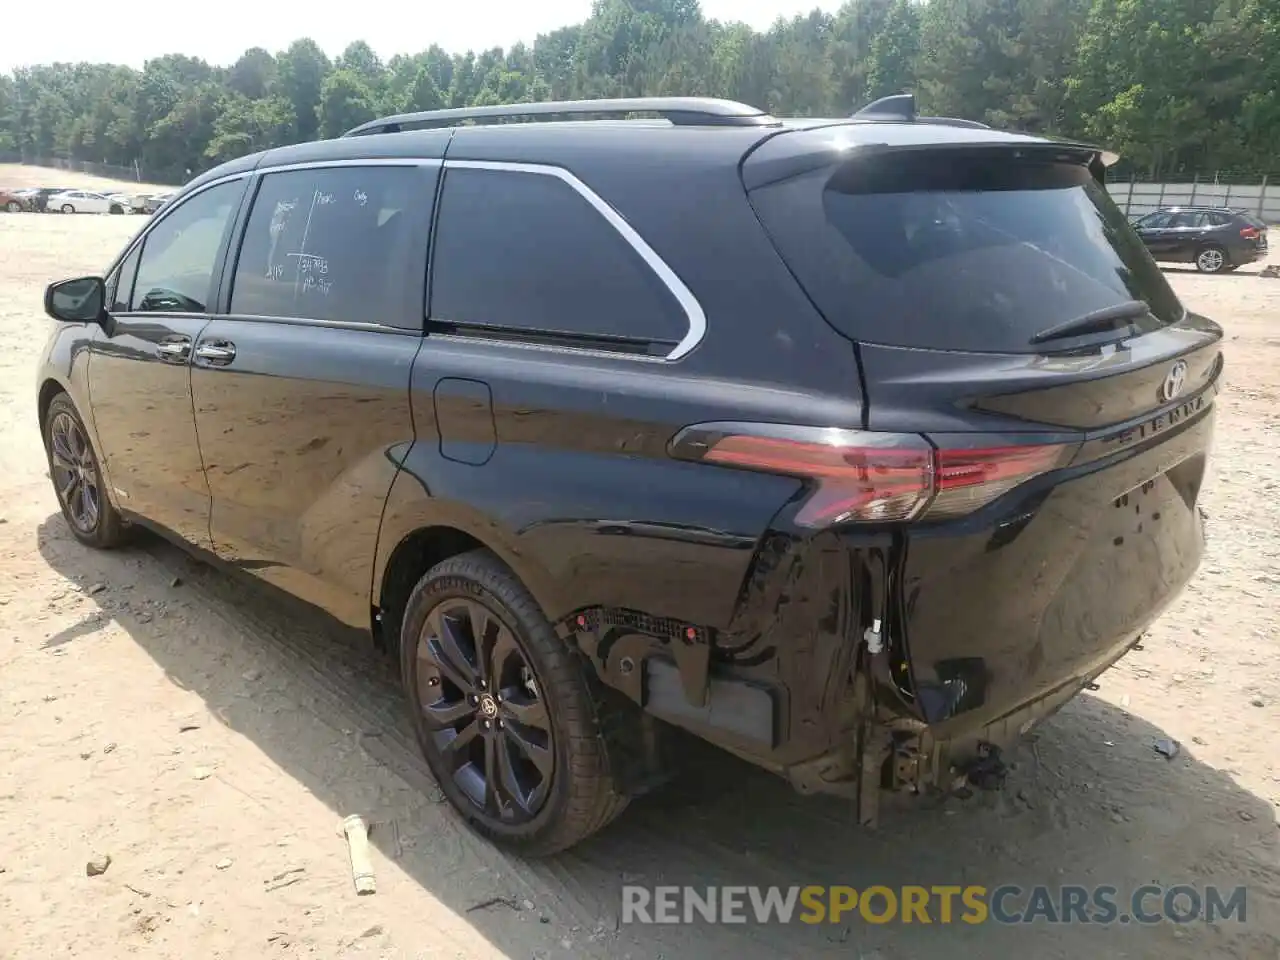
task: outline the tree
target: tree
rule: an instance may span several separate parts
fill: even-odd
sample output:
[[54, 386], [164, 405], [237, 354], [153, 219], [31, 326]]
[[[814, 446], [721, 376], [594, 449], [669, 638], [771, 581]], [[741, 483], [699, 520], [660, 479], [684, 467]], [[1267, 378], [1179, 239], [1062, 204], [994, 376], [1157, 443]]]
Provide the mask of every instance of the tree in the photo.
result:
[[263, 48], [255, 47], [246, 51], [228, 71], [226, 83], [230, 90], [250, 100], [266, 98], [273, 90], [276, 84], [279, 72], [275, 58]]
[[407, 111], [427, 111], [441, 109], [445, 104], [445, 98], [436, 83], [429, 68], [425, 64], [418, 67], [418, 71], [403, 103], [402, 108]]
[[281, 94], [293, 105], [295, 137], [300, 140], [315, 139], [319, 128], [319, 109], [321, 98], [321, 88], [331, 69], [329, 60], [316, 44], [307, 38], [295, 42], [277, 58], [279, 70], [279, 86]]
[[71, 158], [142, 167], [148, 177], [182, 176], [238, 155], [319, 136], [334, 136], [378, 114], [508, 102], [632, 95], [705, 95], [735, 98], [782, 115], [845, 116], [876, 96], [914, 89], [922, 112], [983, 120], [997, 127], [1089, 139], [1119, 150], [1128, 162], [1154, 175], [1220, 170], [1280, 173], [1280, 0], [846, 0], [838, 11], [778, 19], [767, 31], [705, 19], [696, 0], [595, 0], [586, 20], [539, 36], [533, 44], [449, 54], [438, 46], [383, 62], [366, 42], [351, 42], [333, 64], [311, 39], [299, 39], [277, 56], [253, 47], [225, 69], [180, 54], [155, 58], [141, 68], [78, 63], [33, 66], [0, 75], [0, 154]]
[[885, 15], [882, 27], [869, 43], [867, 77], [868, 98], [872, 99], [905, 91], [915, 86], [915, 64], [919, 47], [919, 20], [916, 8], [909, 0], [894, 0]]
[[319, 133], [322, 138], [337, 137], [354, 127], [375, 118], [376, 112], [375, 97], [367, 82], [361, 75], [347, 68], [340, 68], [328, 75], [322, 84], [320, 102], [318, 109]]

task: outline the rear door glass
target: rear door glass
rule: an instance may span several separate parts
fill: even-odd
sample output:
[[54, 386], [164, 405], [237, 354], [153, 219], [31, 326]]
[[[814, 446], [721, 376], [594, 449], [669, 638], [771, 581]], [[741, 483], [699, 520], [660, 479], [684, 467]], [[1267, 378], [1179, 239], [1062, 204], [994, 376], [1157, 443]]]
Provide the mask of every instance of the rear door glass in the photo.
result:
[[1114, 200], [1083, 166], [976, 152], [963, 154], [927, 152], [857, 159], [753, 190], [751, 201], [785, 261], [832, 325], [853, 339], [892, 345], [975, 352], [1037, 352], [1030, 340], [1037, 332], [1131, 300], [1146, 300], [1153, 314], [1137, 322], [1150, 329], [1179, 320], [1183, 308]]

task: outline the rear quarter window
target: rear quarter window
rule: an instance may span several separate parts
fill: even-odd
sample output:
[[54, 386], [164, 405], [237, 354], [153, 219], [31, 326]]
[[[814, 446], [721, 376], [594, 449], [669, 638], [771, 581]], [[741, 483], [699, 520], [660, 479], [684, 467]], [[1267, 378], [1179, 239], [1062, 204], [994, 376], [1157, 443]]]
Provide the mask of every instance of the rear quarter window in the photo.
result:
[[858, 159], [754, 190], [750, 199], [781, 255], [831, 324], [853, 339], [884, 344], [961, 351], [1014, 353], [1037, 352], [1030, 338], [1048, 328], [1130, 300], [1146, 300], [1154, 315], [1142, 322], [1154, 326], [1176, 321], [1183, 313], [1175, 295], [1120, 210], [1084, 166], [985, 155], [921, 153]]

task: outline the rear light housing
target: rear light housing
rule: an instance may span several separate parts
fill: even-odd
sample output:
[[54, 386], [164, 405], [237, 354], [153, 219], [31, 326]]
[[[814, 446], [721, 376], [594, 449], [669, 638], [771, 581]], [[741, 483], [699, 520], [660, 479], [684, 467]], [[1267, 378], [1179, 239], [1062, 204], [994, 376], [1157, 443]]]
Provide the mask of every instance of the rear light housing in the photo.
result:
[[809, 481], [809, 490], [794, 519], [803, 527], [822, 527], [845, 522], [881, 523], [923, 519], [948, 519], [976, 511], [1029, 479], [1065, 465], [1077, 444], [1017, 444], [981, 447], [937, 446], [922, 435], [755, 423], [708, 423], [686, 427], [670, 443], [670, 454], [681, 459], [797, 477]]
[[1246, 226], [1240, 230], [1240, 234], [1241, 238], [1249, 240], [1255, 240], [1259, 238], [1260, 232], [1258, 228], [1251, 226]]

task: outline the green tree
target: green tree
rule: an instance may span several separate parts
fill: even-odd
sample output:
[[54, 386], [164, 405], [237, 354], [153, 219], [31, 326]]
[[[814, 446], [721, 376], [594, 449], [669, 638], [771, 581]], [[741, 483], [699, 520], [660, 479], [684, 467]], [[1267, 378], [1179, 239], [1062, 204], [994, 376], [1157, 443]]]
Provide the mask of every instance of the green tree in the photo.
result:
[[255, 47], [246, 51], [228, 71], [226, 83], [230, 90], [250, 100], [262, 99], [268, 96], [275, 87], [279, 71], [275, 58], [263, 48]]
[[311, 39], [302, 39], [295, 42], [283, 53], [277, 57], [280, 93], [293, 105], [295, 137], [300, 140], [315, 139], [319, 128], [319, 110], [322, 93], [322, 86], [331, 69], [330, 61]]
[[402, 109], [408, 111], [427, 111], [441, 109], [445, 106], [445, 97], [439, 88], [429, 68], [424, 64], [419, 66], [413, 82], [407, 91], [407, 95], [402, 104]]
[[915, 68], [919, 47], [919, 18], [916, 6], [907, 0], [895, 0], [886, 12], [882, 27], [872, 38], [869, 45], [866, 79], [868, 98], [872, 99], [909, 90], [915, 86]]
[[318, 113], [319, 133], [322, 138], [338, 137], [348, 130], [376, 117], [376, 102], [374, 93], [361, 75], [347, 68], [340, 68], [329, 74], [322, 84]]
[[1158, 176], [1217, 170], [1280, 173], [1280, 0], [846, 0], [839, 10], [780, 19], [763, 33], [743, 24], [708, 21], [695, 0], [594, 0], [587, 19], [540, 36], [533, 44], [449, 54], [438, 46], [383, 62], [366, 42], [352, 42], [333, 64], [310, 39], [299, 39], [277, 56], [253, 47], [226, 69], [177, 54], [152, 59], [142, 69], [76, 62], [33, 66], [0, 76], [0, 153], [66, 157], [142, 167], [147, 175], [180, 177], [231, 157], [293, 141], [336, 135], [375, 115], [409, 109], [622, 95], [714, 95], [743, 100], [782, 115], [842, 116], [880, 95], [914, 88], [922, 111], [983, 120], [997, 127], [1093, 139], [1119, 150], [1128, 162]]

